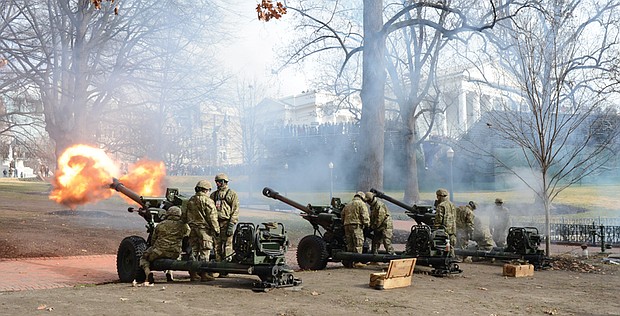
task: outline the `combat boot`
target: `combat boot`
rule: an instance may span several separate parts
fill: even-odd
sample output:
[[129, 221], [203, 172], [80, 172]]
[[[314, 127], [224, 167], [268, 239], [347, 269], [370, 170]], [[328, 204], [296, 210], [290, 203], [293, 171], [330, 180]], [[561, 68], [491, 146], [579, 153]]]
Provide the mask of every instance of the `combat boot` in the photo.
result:
[[201, 276], [197, 273], [199, 272], [190, 272], [190, 281], [195, 282], [200, 280], [201, 278]]
[[172, 271], [167, 271], [166, 274], [166, 278], [167, 282], [172, 282], [174, 281], [174, 277], [173, 276]]
[[149, 273], [147, 279], [148, 283], [152, 284], [156, 283], [154, 281], [154, 277], [153, 273]]
[[200, 274], [200, 280], [201, 282], [205, 282], [214, 281], [215, 279], [214, 277], [205, 272], [204, 272]]

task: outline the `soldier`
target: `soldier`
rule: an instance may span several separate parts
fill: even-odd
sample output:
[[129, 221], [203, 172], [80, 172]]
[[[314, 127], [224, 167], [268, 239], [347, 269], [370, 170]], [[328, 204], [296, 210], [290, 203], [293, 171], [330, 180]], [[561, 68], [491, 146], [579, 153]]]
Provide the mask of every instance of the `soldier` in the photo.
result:
[[448, 198], [448, 190], [439, 188], [436, 192], [437, 200], [436, 216], [434, 222], [435, 228], [439, 228], [444, 227], [446, 233], [449, 237], [450, 246], [449, 251], [451, 256], [455, 256], [454, 252], [454, 248], [457, 242], [456, 239], [456, 208], [452, 202]]
[[[218, 189], [210, 195], [211, 199], [215, 202], [215, 206], [217, 210], [219, 226], [221, 234], [216, 239], [215, 245], [216, 253], [216, 260], [219, 261], [227, 260], [232, 253], [234, 227], [238, 221], [239, 213], [239, 199], [237, 193], [228, 187], [229, 178], [225, 173], [216, 174], [215, 181]], [[228, 273], [220, 273], [220, 277], [226, 277]]]
[[[365, 192], [358, 191], [355, 194], [351, 202], [345, 205], [343, 209], [342, 214], [345, 235], [345, 239], [348, 251], [358, 253], [362, 253], [364, 240], [364, 234], [363, 232], [364, 228], [369, 227], [370, 221], [367, 207], [363, 200], [365, 197]], [[362, 267], [366, 264], [355, 262], [353, 267]]]
[[509, 211], [506, 207], [502, 206], [504, 202], [502, 198], [495, 198], [495, 206], [493, 210], [491, 225], [492, 235], [495, 242], [499, 247], [505, 247], [508, 231], [511, 225], [511, 221]]
[[[189, 241], [195, 261], [208, 261], [214, 240], [220, 235], [220, 228], [217, 218], [218, 214], [216, 209], [214, 203], [209, 196], [212, 186], [208, 180], [200, 180], [195, 187], [195, 194], [188, 200], [187, 204], [186, 221], [191, 229]], [[196, 281], [199, 279], [204, 282], [213, 280], [213, 277], [206, 273], [199, 274], [194, 271], [190, 271], [190, 277], [191, 281]]]
[[392, 245], [393, 231], [393, 223], [388, 209], [384, 203], [375, 198], [374, 192], [365, 192], [365, 200], [370, 206], [370, 227], [373, 233], [371, 250], [373, 254], [377, 254], [382, 243], [386, 251], [390, 254], [394, 254], [394, 249]]
[[[182, 242], [183, 238], [189, 235], [189, 227], [181, 221], [181, 209], [176, 206], [172, 206], [166, 211], [165, 219], [156, 226], [151, 239], [151, 245], [143, 254], [139, 263], [147, 276], [147, 281], [152, 284], [154, 280], [153, 274], [150, 270], [150, 265], [154, 260], [163, 258], [166, 259], [177, 259], [181, 253]], [[168, 280], [172, 281], [171, 275]]]
[[469, 240], [473, 240], [474, 226], [474, 210], [476, 209], [476, 205], [474, 201], [469, 201], [467, 205], [457, 207], [456, 225], [457, 247], [463, 249], [467, 248]]
[[495, 245], [491, 234], [489, 222], [490, 222], [489, 218], [487, 214], [476, 214], [474, 218], [474, 231], [473, 235], [472, 240], [476, 242], [479, 250], [489, 251], [492, 250]]

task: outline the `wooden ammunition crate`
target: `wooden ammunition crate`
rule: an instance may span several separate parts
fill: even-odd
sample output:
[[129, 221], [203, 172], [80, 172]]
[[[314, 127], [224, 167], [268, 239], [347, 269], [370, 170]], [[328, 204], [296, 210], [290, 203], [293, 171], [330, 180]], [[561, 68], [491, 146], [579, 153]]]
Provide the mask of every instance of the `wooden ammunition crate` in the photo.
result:
[[505, 276], [516, 277], [522, 277], [533, 276], [534, 274], [534, 266], [531, 264], [505, 264], [503, 267], [503, 275]]
[[410, 286], [412, 276], [416, 261], [416, 258], [411, 258], [409, 259], [401, 259], [391, 260], [387, 272], [373, 273], [370, 276], [370, 281], [369, 286], [379, 290]]

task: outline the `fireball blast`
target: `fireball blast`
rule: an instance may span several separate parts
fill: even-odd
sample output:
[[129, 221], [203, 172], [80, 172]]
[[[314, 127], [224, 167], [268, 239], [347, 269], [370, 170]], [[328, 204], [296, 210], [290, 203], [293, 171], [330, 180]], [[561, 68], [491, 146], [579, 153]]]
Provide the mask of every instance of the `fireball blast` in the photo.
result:
[[[230, 261], [223, 262], [209, 261], [197, 261], [191, 260], [191, 249], [184, 247], [185, 253], [181, 255], [181, 259], [156, 259], [151, 264], [151, 271], [177, 270], [182, 271], [213, 272], [257, 275], [261, 281], [254, 284], [253, 290], [262, 291], [272, 288], [301, 285], [301, 280], [294, 277], [291, 270], [285, 262], [285, 254], [289, 245], [288, 239], [284, 225], [280, 223], [263, 223], [262, 226], [242, 222], [237, 224], [233, 237], [233, 248], [234, 252]], [[109, 187], [123, 194], [140, 205], [139, 210], [129, 207], [128, 212], [136, 212], [148, 222], [146, 226], [148, 235], [146, 240], [139, 236], [131, 236], [124, 238], [119, 247], [117, 255], [117, 271], [121, 282], [144, 281], [146, 276], [139, 264], [140, 259], [144, 251], [150, 246], [153, 233], [157, 224], [163, 220], [161, 215], [172, 205], [182, 207], [188, 199], [178, 194], [178, 189], [170, 188], [166, 189], [166, 197], [142, 197], [126, 187], [115, 178]]]

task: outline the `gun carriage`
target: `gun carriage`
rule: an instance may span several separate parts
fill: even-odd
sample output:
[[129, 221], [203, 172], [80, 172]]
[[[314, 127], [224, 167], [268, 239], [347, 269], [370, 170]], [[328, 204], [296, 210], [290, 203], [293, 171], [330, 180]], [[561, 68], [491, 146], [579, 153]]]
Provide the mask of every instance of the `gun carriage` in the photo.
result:
[[[246, 274], [258, 276], [261, 281], [254, 284], [253, 290], [258, 291], [274, 288], [301, 285], [301, 280], [294, 277], [290, 268], [285, 261], [285, 254], [289, 245], [288, 239], [284, 225], [280, 223], [264, 223], [260, 225], [242, 222], [237, 224], [233, 237], [233, 247], [234, 253], [230, 261], [197, 261], [191, 260], [191, 254], [187, 251], [178, 259], [156, 259], [151, 264], [151, 271], [164, 271], [168, 270]], [[165, 197], [143, 197], [124, 186], [116, 178], [109, 187], [123, 194], [140, 205], [138, 209], [129, 206], [128, 211], [137, 213], [147, 222], [146, 227], [148, 235], [146, 240], [140, 236], [130, 236], [123, 239], [118, 249], [117, 258], [117, 272], [121, 282], [144, 281], [147, 277], [139, 265], [140, 258], [151, 243], [151, 239], [157, 223], [161, 222], [166, 209], [173, 205], [181, 207], [186, 203], [187, 199], [179, 194], [179, 190], [174, 188], [167, 188]]]
[[[341, 262], [349, 268], [353, 262], [388, 262], [394, 259], [417, 258], [417, 265], [423, 265], [432, 267], [432, 274], [437, 276], [457, 273], [461, 272], [455, 259], [449, 256], [449, 249], [446, 249], [447, 235], [438, 231], [432, 232], [428, 226], [412, 229], [404, 252], [398, 252], [394, 254], [381, 253], [377, 254], [370, 253], [368, 247], [364, 247], [363, 254], [346, 251], [345, 235], [341, 213], [345, 205], [339, 198], [332, 198], [330, 205], [304, 205], [283, 196], [273, 189], [266, 187], [262, 191], [264, 196], [278, 200], [295, 208], [302, 212], [301, 216], [313, 226], [314, 234], [303, 237], [300, 241], [297, 248], [297, 260], [301, 269], [314, 270], [320, 270], [325, 268], [328, 262]], [[416, 213], [416, 216], [426, 217], [426, 215]], [[369, 237], [366, 231], [365, 236]]]

